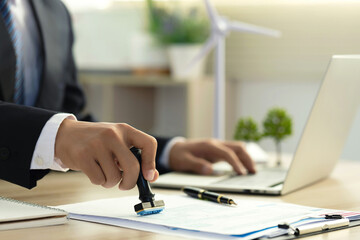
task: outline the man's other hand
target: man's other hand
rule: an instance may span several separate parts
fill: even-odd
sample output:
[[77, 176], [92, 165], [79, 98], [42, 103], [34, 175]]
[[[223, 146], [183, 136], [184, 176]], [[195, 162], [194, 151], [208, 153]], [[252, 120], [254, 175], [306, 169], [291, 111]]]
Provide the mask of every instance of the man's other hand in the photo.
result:
[[169, 166], [172, 170], [177, 171], [191, 172], [205, 175], [209, 175], [213, 173], [212, 163], [224, 160], [228, 162], [238, 174], [255, 173], [254, 162], [247, 153], [242, 143], [241, 142], [223, 141], [212, 139], [206, 140], [189, 140], [176, 143], [171, 149], [169, 157]]

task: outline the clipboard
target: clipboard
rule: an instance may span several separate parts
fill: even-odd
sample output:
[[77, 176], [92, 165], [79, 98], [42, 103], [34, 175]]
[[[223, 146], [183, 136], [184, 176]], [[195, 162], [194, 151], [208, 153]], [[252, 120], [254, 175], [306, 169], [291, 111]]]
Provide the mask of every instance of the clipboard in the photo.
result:
[[[338, 218], [336, 214], [336, 217], [332, 218], [328, 218], [329, 221], [323, 221], [327, 219], [318, 219], [321, 221], [316, 221], [309, 223], [307, 223], [305, 228], [301, 227], [296, 228], [289, 225], [289, 230], [278, 228], [280, 229], [278, 234], [275, 233], [265, 237], [256, 238], [256, 240], [285, 240], [302, 238], [320, 234], [336, 231], [353, 227], [360, 226], [360, 215], [358, 215], [347, 217]], [[300, 231], [295, 235], [296, 229]], [[278, 225], [284, 225], [283, 223]], [[279, 233], [282, 231], [284, 233]]]

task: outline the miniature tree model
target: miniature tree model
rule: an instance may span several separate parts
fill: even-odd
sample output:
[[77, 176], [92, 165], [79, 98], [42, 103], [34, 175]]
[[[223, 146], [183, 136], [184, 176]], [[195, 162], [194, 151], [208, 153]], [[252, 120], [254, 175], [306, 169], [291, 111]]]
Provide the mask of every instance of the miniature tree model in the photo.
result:
[[291, 117], [287, 114], [286, 110], [279, 108], [273, 108], [268, 111], [268, 112], [266, 117], [263, 123], [264, 131], [264, 136], [272, 137], [274, 140], [276, 144], [277, 160], [277, 165], [280, 166], [281, 164], [281, 141], [292, 134], [292, 121]]
[[260, 132], [258, 131], [258, 127], [256, 122], [250, 117], [246, 117], [248, 118], [243, 118], [239, 119], [237, 126], [235, 130], [234, 139], [236, 140], [240, 140], [248, 142], [258, 142], [261, 138], [262, 137]]

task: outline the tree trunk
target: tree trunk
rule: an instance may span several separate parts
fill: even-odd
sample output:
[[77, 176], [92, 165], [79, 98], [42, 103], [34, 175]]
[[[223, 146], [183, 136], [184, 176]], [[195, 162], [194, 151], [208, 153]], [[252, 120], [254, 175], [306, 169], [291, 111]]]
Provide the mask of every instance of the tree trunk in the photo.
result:
[[276, 164], [277, 166], [281, 166], [282, 165], [281, 156], [281, 146], [280, 141], [276, 141], [276, 147], [277, 157]]

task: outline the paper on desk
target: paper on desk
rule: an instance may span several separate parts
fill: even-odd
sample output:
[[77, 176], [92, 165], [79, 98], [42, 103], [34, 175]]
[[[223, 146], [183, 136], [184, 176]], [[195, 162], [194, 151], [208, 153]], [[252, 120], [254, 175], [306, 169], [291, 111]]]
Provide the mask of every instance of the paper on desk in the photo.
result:
[[276, 226], [281, 222], [292, 222], [304, 218], [305, 216], [329, 212], [329, 210], [308, 207], [290, 204], [254, 201], [235, 199], [237, 206], [229, 206], [191, 198], [184, 195], [157, 195], [155, 199], [164, 200], [166, 206], [164, 211], [159, 214], [144, 216], [137, 216], [134, 211], [133, 206], [139, 202], [136, 196], [111, 199], [105, 199], [81, 203], [58, 206], [57, 207], [65, 210], [71, 213], [70, 217], [75, 219], [96, 222], [154, 232], [175, 234], [185, 236], [205, 238], [222, 238], [241, 237], [245, 234], [270, 227]]

